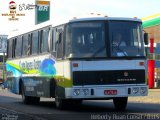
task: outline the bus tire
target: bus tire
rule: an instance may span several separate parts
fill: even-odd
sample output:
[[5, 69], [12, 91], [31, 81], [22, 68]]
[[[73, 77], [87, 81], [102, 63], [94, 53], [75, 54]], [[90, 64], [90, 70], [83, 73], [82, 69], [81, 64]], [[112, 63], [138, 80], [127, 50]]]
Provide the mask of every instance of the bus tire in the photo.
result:
[[63, 99], [60, 97], [59, 96], [57, 93], [58, 93], [57, 88], [56, 86], [55, 91], [55, 104], [57, 108], [61, 110], [66, 108], [67, 106], [66, 107], [67, 103], [66, 105], [67, 100]]
[[55, 103], [57, 108], [63, 110], [61, 109], [65, 109], [65, 104], [66, 106], [65, 101], [66, 100], [59, 98], [57, 98], [57, 96], [55, 96]]
[[113, 102], [116, 110], [124, 111], [126, 108], [128, 100], [128, 97], [120, 97], [116, 98], [113, 98]]
[[20, 85], [22, 85], [21, 88], [22, 102], [25, 104], [30, 104], [31, 102], [30, 97], [25, 95], [25, 91], [23, 83]]
[[73, 99], [75, 100], [70, 100], [69, 104], [70, 102], [70, 106], [76, 107], [80, 107], [82, 104], [82, 100], [80, 99]]
[[38, 104], [40, 101], [40, 97], [36, 97], [26, 96], [25, 93], [24, 85], [22, 84], [20, 85], [23, 85], [21, 87], [22, 91], [21, 89], [22, 95], [22, 102], [25, 104]]
[[30, 97], [32, 105], [33, 104], [39, 104], [40, 100], [40, 97]]

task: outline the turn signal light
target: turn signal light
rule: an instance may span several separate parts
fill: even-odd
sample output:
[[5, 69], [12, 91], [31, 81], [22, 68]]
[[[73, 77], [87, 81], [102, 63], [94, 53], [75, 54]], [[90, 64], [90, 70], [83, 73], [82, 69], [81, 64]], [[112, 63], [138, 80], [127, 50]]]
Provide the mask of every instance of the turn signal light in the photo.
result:
[[144, 62], [139, 62], [139, 64], [140, 66], [144, 66]]
[[73, 67], [78, 67], [78, 63], [73, 63]]

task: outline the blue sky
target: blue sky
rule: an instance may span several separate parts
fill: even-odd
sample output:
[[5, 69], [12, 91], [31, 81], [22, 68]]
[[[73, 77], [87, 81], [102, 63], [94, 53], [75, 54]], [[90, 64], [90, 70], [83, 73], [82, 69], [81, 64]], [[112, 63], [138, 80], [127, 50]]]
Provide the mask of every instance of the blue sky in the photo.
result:
[[[100, 14], [114, 17], [118, 16], [119, 17], [136, 17], [141, 18], [149, 16], [155, 14], [160, 13], [160, 0], [50, 0], [51, 2], [51, 19], [55, 20], [55, 18], [59, 18], [60, 19], [56, 21], [62, 20], [64, 18], [72, 19], [73, 17], [77, 17], [80, 15], [87, 15], [91, 13], [100, 13]], [[0, 34], [5, 33], [7, 33], [16, 29], [20, 29], [25, 28], [24, 25], [30, 27], [34, 25], [35, 20], [34, 18], [35, 14], [34, 10], [26, 11], [21, 11], [21, 12], [25, 13], [25, 16], [19, 18], [19, 21], [8, 21], [8, 17], [2, 17], [1, 13], [5, 13], [9, 12], [9, 11], [8, 7], [11, 0], [1, 0], [0, 3], [0, 24], [1, 28], [0, 30]], [[26, 4], [30, 4], [35, 3], [35, 0], [12, 0], [15, 1], [17, 5], [25, 3]], [[17, 12], [19, 12], [18, 9]]]

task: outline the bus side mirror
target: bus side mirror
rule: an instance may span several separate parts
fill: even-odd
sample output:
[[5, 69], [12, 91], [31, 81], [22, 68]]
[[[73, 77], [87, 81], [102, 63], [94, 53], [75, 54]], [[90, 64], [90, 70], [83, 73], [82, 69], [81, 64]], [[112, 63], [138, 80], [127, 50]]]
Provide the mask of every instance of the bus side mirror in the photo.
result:
[[144, 33], [144, 41], [145, 45], [148, 45], [148, 33]]

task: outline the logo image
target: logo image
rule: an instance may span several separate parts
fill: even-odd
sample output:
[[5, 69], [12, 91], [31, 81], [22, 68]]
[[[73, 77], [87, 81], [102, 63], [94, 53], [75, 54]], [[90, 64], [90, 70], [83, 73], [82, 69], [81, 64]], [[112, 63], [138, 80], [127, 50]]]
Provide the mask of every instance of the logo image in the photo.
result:
[[23, 13], [17, 13], [16, 9], [17, 7], [16, 3], [14, 1], [10, 1], [12, 2], [9, 2], [9, 8], [10, 12], [8, 13], [3, 13], [2, 16], [10, 17], [7, 19], [10, 21], [17, 21], [20, 19], [17, 17], [24, 16], [26, 15]]
[[128, 76], [128, 72], [124, 72], [124, 76], [127, 77]]
[[12, 0], [9, 4], [10, 11], [11, 10], [15, 10], [16, 8], [16, 3], [13, 1]]

